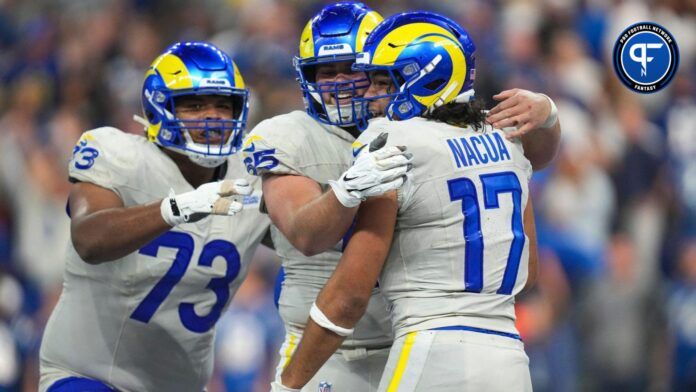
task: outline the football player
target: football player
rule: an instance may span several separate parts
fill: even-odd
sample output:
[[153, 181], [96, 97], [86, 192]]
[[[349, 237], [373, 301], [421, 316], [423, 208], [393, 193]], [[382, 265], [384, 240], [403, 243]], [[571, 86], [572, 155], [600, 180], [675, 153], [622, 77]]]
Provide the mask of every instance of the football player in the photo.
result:
[[71, 217], [71, 242], [68, 247], [63, 292], [46, 326], [40, 355], [41, 391], [143, 391], [147, 390], [202, 391], [212, 371], [213, 327], [242, 281], [255, 248], [268, 229], [269, 219], [257, 212], [261, 184], [246, 173], [240, 160], [230, 158], [240, 147], [248, 109], [248, 91], [235, 63], [215, 46], [200, 42], [180, 42], [170, 47], [152, 63], [145, 76], [142, 92], [145, 136], [128, 134], [109, 126], [85, 132], [76, 145], [68, 168], [72, 187], [67, 208]]
[[[383, 20], [379, 14], [360, 3], [347, 2], [327, 6], [307, 23], [301, 35], [299, 56], [294, 60], [307, 111], [295, 111], [263, 121], [254, 128], [244, 143], [243, 156], [250, 171], [263, 177], [263, 203], [273, 223], [271, 232], [276, 251], [281, 258], [285, 275], [279, 300], [279, 309], [286, 328], [286, 338], [281, 348], [277, 374], [284, 368], [302, 336], [311, 305], [333, 271], [350, 236], [350, 228], [362, 197], [384, 193], [401, 185], [408, 167], [409, 157], [398, 147], [362, 154], [361, 159], [352, 166], [351, 146], [359, 134], [355, 121], [358, 108], [353, 102], [354, 97], [363, 95], [369, 84], [365, 73], [351, 71], [356, 52], [361, 50], [367, 35]], [[384, 367], [392, 341], [391, 329], [384, 299], [374, 287], [373, 298], [365, 315], [338, 351], [303, 390], [316, 392], [320, 385], [333, 391], [375, 391]], [[382, 182], [374, 184], [359, 184], [350, 176], [338, 177], [349, 168], [374, 170], [374, 178]], [[350, 189], [365, 189], [361, 195]]]
[[356, 326], [369, 303], [371, 291], [379, 276], [379, 286], [389, 303], [395, 339], [378, 391], [532, 390], [527, 357], [515, 326], [514, 296], [534, 280], [536, 268], [536, 241], [531, 202], [528, 198], [528, 184], [533, 168], [523, 152], [521, 141], [486, 123], [482, 104], [473, 99], [474, 44], [466, 32], [453, 21], [434, 13], [410, 12], [388, 18], [370, 34], [354, 69], [369, 72], [371, 84], [362, 101], [374, 115], [386, 115], [389, 119], [374, 120], [356, 143], [357, 150], [386, 131], [389, 136], [387, 145], [406, 145], [413, 154], [413, 169], [402, 189], [366, 200], [360, 208], [353, 236], [336, 270], [311, 307], [309, 320], [298, 348], [274, 389], [289, 391], [302, 387]]

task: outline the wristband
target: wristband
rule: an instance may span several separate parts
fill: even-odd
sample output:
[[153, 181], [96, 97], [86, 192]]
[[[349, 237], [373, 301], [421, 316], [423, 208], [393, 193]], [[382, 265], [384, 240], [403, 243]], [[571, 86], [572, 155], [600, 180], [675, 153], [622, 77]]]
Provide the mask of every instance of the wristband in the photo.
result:
[[310, 314], [310, 318], [320, 326], [333, 332], [340, 336], [345, 337], [352, 334], [354, 332], [354, 328], [344, 328], [336, 325], [332, 322], [328, 318], [318, 307], [315, 302], [311, 305]]
[[547, 118], [544, 123], [540, 125], [540, 128], [549, 128], [553, 126], [558, 120], [558, 111], [556, 106], [553, 100], [548, 96], [544, 94], [541, 94], [549, 100], [551, 106], [551, 110]]
[[176, 200], [174, 190], [170, 188], [169, 196], [163, 199], [160, 205], [160, 210], [163, 220], [169, 225], [173, 227], [186, 222], [185, 218], [182, 215]]
[[163, 199], [160, 205], [160, 210], [163, 220], [169, 225], [173, 227], [179, 224], [184, 222], [184, 220], [181, 216], [180, 212], [175, 199], [172, 195]]

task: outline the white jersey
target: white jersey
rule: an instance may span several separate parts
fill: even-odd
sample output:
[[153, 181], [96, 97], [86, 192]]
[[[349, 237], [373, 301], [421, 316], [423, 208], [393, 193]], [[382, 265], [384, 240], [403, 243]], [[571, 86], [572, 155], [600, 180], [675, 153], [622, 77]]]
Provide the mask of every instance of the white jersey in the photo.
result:
[[367, 144], [381, 132], [389, 132], [387, 145], [405, 145], [414, 156], [411, 180], [397, 192], [399, 207], [392, 247], [378, 283], [392, 308], [392, 318], [396, 337], [414, 331], [452, 326], [480, 328], [515, 334], [514, 296], [525, 286], [528, 270], [528, 241], [523, 230], [523, 212], [527, 202], [529, 181], [532, 171], [530, 163], [525, 157], [520, 143], [508, 141], [502, 131], [488, 128], [485, 133], [418, 118], [396, 123], [377, 119], [359, 138], [356, 147]]
[[[351, 134], [341, 128], [320, 123], [303, 111], [295, 111], [260, 122], [252, 131], [244, 143], [244, 161], [249, 171], [260, 176], [267, 173], [305, 176], [319, 183], [323, 190], [328, 190], [328, 181], [336, 179], [352, 164], [351, 144], [356, 140]], [[294, 247], [276, 227], [272, 226], [272, 236], [275, 248], [282, 260], [285, 276], [279, 301], [280, 313], [289, 331], [300, 333], [305, 327], [311, 305], [336, 268], [342, 254], [346, 237], [330, 249], [318, 255], [307, 257]], [[385, 299], [376, 288], [366, 313], [355, 327], [355, 332], [344, 341], [343, 348], [366, 347], [385, 347], [391, 345], [392, 340], [391, 327]]]
[[[81, 259], [71, 244], [68, 248], [63, 291], [45, 330], [41, 351], [41, 390], [45, 389], [58, 379], [70, 376], [88, 377], [105, 382], [122, 391], [202, 391], [212, 373], [214, 325], [245, 277], [253, 252], [270, 225], [269, 219], [258, 212], [261, 182], [247, 174], [237, 156], [228, 160], [226, 178], [247, 178], [256, 190], [253, 194], [244, 198], [244, 209], [233, 217], [211, 216], [198, 222], [179, 225], [140, 249], [118, 260], [92, 266]], [[69, 170], [71, 180], [94, 183], [118, 194], [127, 208], [165, 198], [172, 188], [177, 194], [193, 190], [172, 160], [155, 145], [141, 136], [127, 134], [113, 128], [100, 128], [85, 133], [76, 146]]]

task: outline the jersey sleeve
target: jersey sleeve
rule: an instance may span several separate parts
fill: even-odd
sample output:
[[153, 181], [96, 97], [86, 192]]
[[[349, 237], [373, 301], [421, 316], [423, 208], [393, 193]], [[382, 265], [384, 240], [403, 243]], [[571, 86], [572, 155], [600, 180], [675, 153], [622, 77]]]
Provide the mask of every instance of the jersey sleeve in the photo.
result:
[[88, 182], [113, 191], [121, 196], [121, 187], [125, 184], [121, 179], [128, 177], [133, 168], [139, 166], [136, 160], [137, 155], [132, 147], [128, 147], [126, 135], [120, 130], [113, 128], [101, 128], [84, 132], [74, 147], [72, 157], [69, 163], [69, 177], [72, 182]]
[[288, 134], [289, 128], [288, 124], [284, 124], [274, 118], [263, 121], [256, 126], [245, 139], [243, 146], [242, 155], [243, 162], [248, 172], [253, 175], [260, 176], [267, 174], [284, 174], [301, 175], [299, 168], [298, 156], [296, 152], [297, 148]]

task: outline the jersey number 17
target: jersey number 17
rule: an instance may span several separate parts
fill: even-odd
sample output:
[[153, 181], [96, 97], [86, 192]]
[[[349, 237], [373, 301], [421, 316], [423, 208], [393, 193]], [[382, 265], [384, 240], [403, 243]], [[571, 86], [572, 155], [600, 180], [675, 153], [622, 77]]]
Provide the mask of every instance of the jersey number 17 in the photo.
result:
[[[513, 205], [512, 219], [510, 225], [513, 235], [506, 266], [501, 285], [495, 293], [511, 295], [515, 285], [525, 241], [525, 237], [522, 219], [522, 189], [517, 175], [512, 172], [499, 172], [501, 173], [483, 174], [479, 176], [483, 191], [484, 209], [499, 209], [499, 198], [501, 193], [511, 193]], [[483, 260], [484, 240], [481, 228], [481, 207], [478, 200], [477, 188], [471, 179], [464, 177], [448, 180], [448, 188], [451, 201], [462, 201], [461, 209], [464, 216], [465, 260], [465, 287], [464, 291], [478, 293], [482, 292], [484, 286], [483, 279]]]

